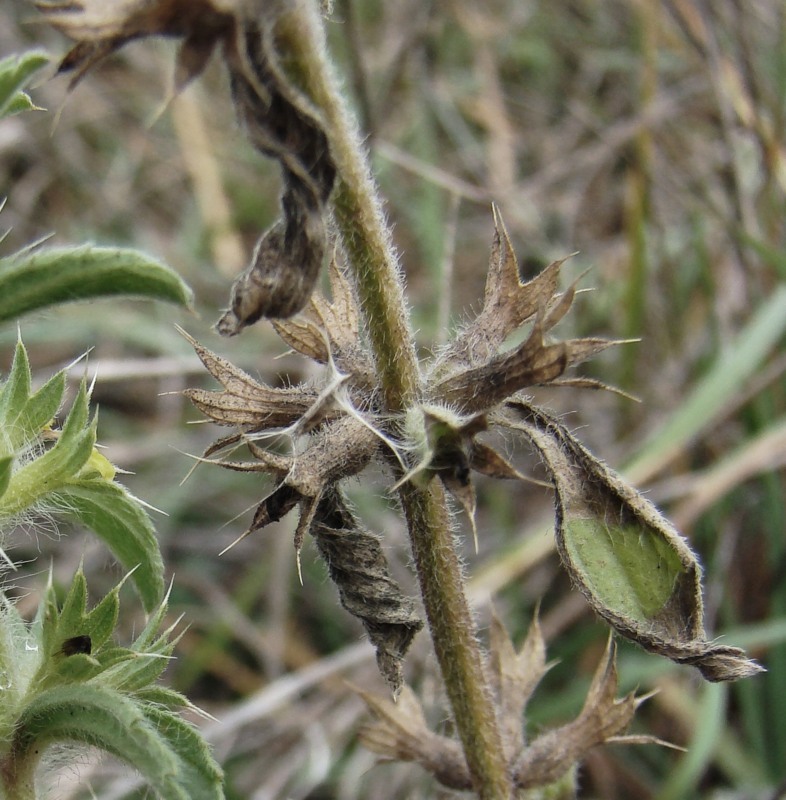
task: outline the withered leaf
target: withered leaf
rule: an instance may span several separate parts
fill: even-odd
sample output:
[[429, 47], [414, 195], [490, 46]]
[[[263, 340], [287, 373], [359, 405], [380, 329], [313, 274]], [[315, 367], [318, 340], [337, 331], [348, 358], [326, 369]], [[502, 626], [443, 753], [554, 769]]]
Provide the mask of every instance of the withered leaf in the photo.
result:
[[72, 87], [96, 64], [131, 41], [150, 36], [178, 37], [184, 39], [178, 59], [177, 89], [182, 88], [202, 71], [216, 44], [233, 38], [235, 30], [235, 17], [229, 12], [229, 4], [220, 0], [90, 0], [40, 0], [34, 4], [42, 13], [46, 21], [77, 42], [61, 61], [59, 72], [73, 72]]
[[[461, 413], [487, 411], [527, 387], [561, 382], [564, 371], [622, 341], [597, 338], [584, 338], [552, 343], [545, 341], [545, 335], [564, 318], [572, 306], [579, 277], [563, 294], [557, 291], [562, 261], [552, 262], [536, 277], [525, 283], [520, 280], [518, 264], [501, 216], [494, 207], [495, 235], [487, 278], [483, 308], [474, 320], [441, 353], [432, 369], [427, 396], [431, 402], [440, 403]], [[533, 325], [525, 342], [505, 352], [500, 352], [508, 337], [530, 320]], [[600, 387], [599, 383], [574, 384]]]
[[537, 615], [533, 620], [522, 648], [517, 652], [502, 622], [494, 611], [492, 616], [489, 647], [491, 681], [496, 697], [501, 736], [508, 760], [512, 760], [525, 747], [524, 726], [524, 712], [528, 701], [542, 678], [549, 669], [545, 659], [546, 650]]
[[359, 314], [353, 292], [334, 255], [329, 267], [329, 272], [332, 303], [320, 294], [315, 292], [305, 309], [296, 317], [286, 320], [273, 320], [274, 327], [281, 338], [292, 348], [319, 363], [327, 363], [331, 358], [340, 371], [351, 376], [352, 382], [370, 387], [374, 385], [372, 362], [368, 352], [362, 347], [359, 331]]
[[311, 527], [318, 549], [328, 566], [330, 577], [337, 586], [343, 607], [362, 622], [376, 651], [379, 670], [397, 696], [403, 683], [402, 667], [404, 656], [423, 623], [417, 614], [413, 600], [405, 595], [396, 581], [391, 577], [380, 539], [362, 527], [338, 489], [334, 487], [324, 492]]
[[556, 539], [561, 558], [572, 579], [596, 612], [620, 633], [645, 648], [680, 663], [694, 664], [708, 681], [734, 680], [755, 674], [763, 669], [747, 658], [741, 649], [709, 643], [704, 632], [700, 565], [687, 543], [651, 503], [590, 454], [553, 415], [522, 402], [508, 403], [500, 422], [525, 434], [536, 447], [552, 475], [556, 491]]
[[[499, 210], [493, 206], [495, 233], [491, 252], [482, 310], [468, 327], [463, 330], [452, 344], [446, 349], [445, 360], [471, 365], [484, 363], [497, 354], [508, 336], [539, 312], [546, 311], [557, 291], [560, 269], [565, 260], [552, 262], [539, 275], [527, 282], [522, 282], [517, 259]], [[572, 300], [572, 294], [563, 304], [565, 314]], [[546, 329], [558, 321], [559, 312], [555, 312], [555, 320]]]
[[313, 531], [315, 516], [324, 493], [342, 479], [357, 474], [366, 466], [379, 447], [379, 440], [372, 431], [355, 418], [347, 416], [325, 424], [309, 436], [305, 448], [295, 456], [285, 457], [259, 447], [251, 437], [244, 440], [258, 462], [216, 461], [218, 465], [234, 470], [250, 472], [255, 471], [264, 472], [274, 476], [279, 483], [275, 490], [260, 502], [250, 525], [237, 541], [279, 520], [297, 506], [301, 511], [294, 539], [294, 546], [300, 567], [299, 556], [306, 534]]
[[227, 61], [234, 104], [252, 145], [265, 155], [277, 159], [281, 167], [284, 186], [281, 201], [283, 217], [260, 237], [249, 267], [234, 282], [229, 308], [216, 325], [221, 334], [231, 336], [262, 318], [289, 318], [303, 309], [311, 297], [325, 254], [327, 238], [325, 218], [327, 201], [333, 188], [336, 172], [329, 148], [327, 135], [317, 114], [278, 67], [270, 31], [246, 21], [236, 43], [236, 49], [227, 53]]
[[510, 352], [491, 358], [485, 364], [460, 371], [436, 384], [430, 391], [431, 399], [448, 407], [455, 408], [461, 413], [474, 413], [489, 410], [517, 392], [527, 387], [548, 382], [561, 375], [570, 364], [567, 342], [550, 345], [544, 343], [542, 325], [536, 323], [529, 337], [521, 345]]
[[396, 703], [362, 691], [358, 692], [376, 718], [376, 722], [364, 726], [360, 732], [360, 740], [367, 748], [389, 760], [416, 762], [445, 786], [459, 790], [468, 790], [472, 788], [472, 782], [460, 744], [456, 741], [433, 733], [428, 727], [419, 700], [408, 686], [404, 685]]
[[617, 700], [616, 648], [610, 637], [604, 658], [595, 673], [591, 687], [579, 717], [572, 722], [543, 734], [524, 749], [515, 764], [514, 771], [516, 786], [522, 790], [547, 785], [556, 781], [583, 758], [591, 748], [618, 737], [630, 723], [640, 702], [633, 692]]
[[309, 300], [320, 270], [326, 246], [325, 206], [337, 173], [329, 151], [328, 138], [320, 117], [278, 66], [272, 31], [276, 16], [271, 7], [269, 15], [243, 8], [244, 4], [227, 0], [90, 0], [39, 0], [36, 4], [46, 20], [77, 42], [61, 62], [60, 70], [73, 73], [72, 87], [98, 62], [133, 40], [151, 36], [177, 37], [183, 40], [177, 60], [176, 81], [177, 91], [202, 72], [213, 51], [219, 46], [229, 73], [234, 105], [252, 144], [265, 155], [277, 159], [282, 169], [284, 187], [281, 200], [282, 217], [260, 237], [250, 264], [233, 286], [230, 307], [217, 325], [223, 335], [234, 335], [263, 317], [286, 318], [299, 312]]
[[272, 388], [257, 381], [235, 365], [204, 347], [182, 329], [177, 328], [189, 342], [210, 374], [224, 387], [224, 391], [218, 392], [199, 389], [188, 389], [183, 392], [200, 411], [218, 424], [236, 426], [247, 432], [284, 428], [293, 424], [307, 412], [317, 398], [317, 393], [310, 387]]
[[[636, 744], [647, 743], [666, 744], [652, 737], [623, 735], [638, 707], [646, 698], [631, 693], [621, 698], [616, 697], [618, 684], [615, 660], [616, 648], [610, 637], [605, 654], [596, 671], [582, 710], [576, 720], [539, 736], [528, 746], [525, 741], [523, 712], [532, 693], [549, 667], [545, 660], [545, 646], [536, 618], [532, 624], [524, 643], [518, 653], [496, 615], [492, 622], [490, 642], [490, 674], [505, 760], [517, 790], [541, 789], [544, 797], [569, 797], [576, 768], [591, 748], [607, 742]], [[361, 743], [387, 759], [418, 763], [441, 783], [451, 789], [466, 790], [473, 788], [459, 742], [435, 733], [429, 729], [420, 702], [409, 687], [404, 686], [397, 703], [359, 690], [376, 720], [360, 730]]]

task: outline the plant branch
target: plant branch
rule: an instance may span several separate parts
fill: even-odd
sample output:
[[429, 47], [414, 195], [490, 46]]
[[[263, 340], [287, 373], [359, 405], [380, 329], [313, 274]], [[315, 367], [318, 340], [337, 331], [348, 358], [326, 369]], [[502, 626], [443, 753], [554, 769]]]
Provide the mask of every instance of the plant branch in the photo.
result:
[[[276, 35], [285, 70], [299, 83], [326, 119], [332, 153], [340, 178], [333, 197], [336, 221], [343, 240], [371, 344], [387, 411], [398, 412], [419, 399], [421, 378], [403, 292], [403, 280], [361, 140], [326, 55], [322, 25], [313, 3], [297, 3], [277, 20]], [[477, 793], [484, 800], [504, 800], [513, 794], [504, 758], [497, 721], [484, 674], [483, 661], [466, 597], [461, 567], [452, 538], [444, 494], [434, 480], [426, 490], [406, 482], [399, 493], [409, 526], [412, 549], [434, 646]]]

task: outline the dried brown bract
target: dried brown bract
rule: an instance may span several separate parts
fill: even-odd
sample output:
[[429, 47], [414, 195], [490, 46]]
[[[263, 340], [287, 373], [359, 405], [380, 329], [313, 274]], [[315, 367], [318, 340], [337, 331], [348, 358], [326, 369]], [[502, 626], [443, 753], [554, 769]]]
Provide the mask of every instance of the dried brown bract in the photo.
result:
[[161, 36], [183, 39], [177, 59], [176, 86], [179, 90], [202, 72], [214, 49], [218, 44], [231, 42], [236, 32], [236, 18], [232, 11], [232, 3], [219, 0], [114, 0], [36, 0], [34, 4], [48, 22], [78, 42], [61, 61], [58, 72], [73, 72], [71, 87], [75, 86], [93, 66], [131, 41], [152, 36]]
[[[538, 684], [549, 668], [545, 661], [545, 646], [537, 620], [533, 621], [523, 646], [517, 652], [500, 621], [495, 618], [492, 624], [490, 644], [491, 678], [505, 759], [515, 788], [521, 790], [552, 786], [566, 777], [570, 780], [572, 771], [591, 748], [607, 742], [630, 743], [663, 743], [652, 737], [625, 736], [636, 709], [644, 699], [631, 694], [617, 699], [618, 682], [615, 661], [616, 648], [611, 640], [596, 671], [582, 710], [576, 720], [530, 739], [527, 735], [525, 718], [526, 706]], [[412, 690], [405, 686], [397, 702], [359, 691], [376, 720], [362, 729], [360, 738], [368, 748], [385, 758], [418, 763], [440, 783], [452, 789], [469, 790], [473, 788], [471, 777], [457, 741], [435, 733], [429, 727], [422, 707]]]

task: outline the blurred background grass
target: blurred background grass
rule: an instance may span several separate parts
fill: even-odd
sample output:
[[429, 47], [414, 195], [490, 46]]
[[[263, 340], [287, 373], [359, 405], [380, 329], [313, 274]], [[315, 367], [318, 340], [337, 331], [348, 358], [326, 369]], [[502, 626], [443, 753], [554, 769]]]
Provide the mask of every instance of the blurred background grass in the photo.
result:
[[[750, 649], [769, 672], [733, 686], [703, 686], [692, 671], [623, 647], [619, 667], [624, 688], [660, 689], [642, 709], [635, 727], [686, 747], [685, 754], [651, 746], [607, 748], [593, 752], [581, 771], [582, 798], [786, 798], [786, 350], [786, 9], [778, 0], [609, 0], [384, 2], [337, 0], [328, 25], [332, 48], [363, 126], [402, 258], [423, 356], [480, 307], [492, 229], [490, 202], [499, 203], [527, 277], [551, 260], [579, 250], [565, 266], [565, 282], [591, 268], [564, 332], [637, 339], [581, 369], [642, 399], [640, 404], [606, 393], [538, 389], [535, 399], [562, 414], [594, 452], [628, 475], [679, 524], [705, 564], [708, 631]], [[251, 151], [235, 122], [218, 64], [162, 112], [174, 61], [170, 42], [132, 44], [89, 76], [70, 97], [63, 79], [43, 82], [32, 95], [48, 111], [7, 119], [0, 128], [0, 187], [6, 253], [53, 231], [57, 243], [92, 241], [142, 247], [177, 268], [196, 290], [198, 316], [151, 304], [115, 301], [68, 307], [22, 320], [21, 331], [39, 380], [92, 347], [86, 369], [96, 373], [101, 439], [134, 493], [168, 514], [156, 516], [164, 557], [174, 581], [172, 609], [190, 624], [167, 675], [172, 684], [219, 718], [206, 729], [228, 774], [229, 798], [336, 800], [445, 797], [412, 767], [382, 765], [356, 745], [355, 733], [365, 711], [341, 680], [385, 691], [357, 625], [344, 614], [313, 548], [303, 552], [304, 587], [295, 578], [289, 518], [216, 557], [250, 520], [250, 510], [271, 487], [259, 478], [202, 466], [181, 486], [196, 454], [217, 435], [176, 393], [189, 385], [210, 385], [173, 323], [179, 323], [207, 345], [269, 382], [310, 378], [314, 369], [285, 351], [268, 326], [258, 325], [236, 340], [220, 340], [210, 329], [254, 240], [277, 215], [278, 169]], [[465, 553], [481, 628], [488, 623], [490, 598], [516, 638], [523, 636], [538, 598], [554, 666], [529, 709], [533, 731], [576, 714], [606, 638], [559, 568], [548, 531], [552, 499], [544, 489], [479, 482], [480, 554]], [[77, 531], [61, 538], [33, 526], [16, 536], [15, 558], [27, 562], [14, 577], [22, 604], [32, 609], [49, 563], [65, 585], [82, 558], [92, 590], [108, 589], [118, 576], [102, 546]], [[384, 535], [394, 573], [414, 593], [405, 532], [381, 477], [352, 487], [352, 496], [370, 527]], [[56, 776], [54, 796], [117, 798], [143, 795], [116, 764], [87, 762]], [[0, 9], [0, 56], [37, 44], [60, 56], [69, 44], [40, 24], [24, 0], [5, 0]], [[426, 635], [418, 637], [407, 671], [438, 724], [448, 724]], [[0, 330], [0, 369], [6, 371], [17, 332]], [[523, 469], [540, 474], [531, 454], [506, 444]], [[127, 596], [128, 631], [140, 623]]]

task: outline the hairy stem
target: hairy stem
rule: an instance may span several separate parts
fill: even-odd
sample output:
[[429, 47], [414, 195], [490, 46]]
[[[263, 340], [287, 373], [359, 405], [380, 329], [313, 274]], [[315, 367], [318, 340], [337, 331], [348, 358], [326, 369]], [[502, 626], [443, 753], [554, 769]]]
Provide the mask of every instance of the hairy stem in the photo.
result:
[[[324, 116], [340, 180], [333, 194], [336, 221], [343, 239], [370, 340], [387, 410], [399, 412], [418, 399], [422, 384], [403, 292], [403, 281], [379, 199], [354, 121], [343, 99], [325, 51], [322, 28], [313, 3], [300, 3], [279, 18], [276, 33], [285, 68], [300, 84]], [[400, 493], [409, 528], [411, 544], [434, 646], [476, 791], [483, 800], [507, 800], [513, 793], [504, 758], [497, 722], [484, 675], [483, 661], [465, 594], [460, 563], [453, 543], [443, 491], [434, 483], [428, 490], [406, 483]]]
[[20, 755], [13, 747], [7, 758], [0, 762], [0, 796], [6, 800], [36, 800], [37, 796], [34, 777], [38, 758]]

